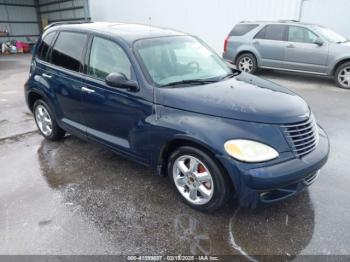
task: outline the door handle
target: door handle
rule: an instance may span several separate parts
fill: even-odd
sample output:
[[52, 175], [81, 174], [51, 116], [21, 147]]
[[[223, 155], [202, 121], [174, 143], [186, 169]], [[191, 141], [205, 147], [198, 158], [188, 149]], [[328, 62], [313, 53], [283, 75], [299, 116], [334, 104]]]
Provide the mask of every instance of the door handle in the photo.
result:
[[254, 41], [253, 44], [258, 45], [261, 43], [258, 41]]
[[49, 79], [53, 77], [52, 76], [48, 74], [44, 73], [43, 72], [42, 76]]
[[296, 47], [292, 44], [290, 44], [286, 46], [288, 47], [286, 48], [294, 48]]
[[81, 87], [81, 91], [84, 92], [89, 93], [90, 94], [95, 92], [95, 90], [87, 88], [88, 87]]

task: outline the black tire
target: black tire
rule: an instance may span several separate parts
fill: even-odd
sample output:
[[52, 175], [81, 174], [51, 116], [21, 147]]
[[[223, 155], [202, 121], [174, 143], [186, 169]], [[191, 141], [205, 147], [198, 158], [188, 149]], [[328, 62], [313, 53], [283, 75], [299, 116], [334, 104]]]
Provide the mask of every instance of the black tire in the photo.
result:
[[[189, 146], [184, 146], [175, 150], [169, 157], [167, 171], [173, 186], [180, 196], [183, 201], [190, 206], [195, 209], [206, 212], [212, 212], [222, 207], [229, 198], [232, 191], [232, 186], [231, 182], [228, 177], [219, 166], [216, 162], [210, 155], [203, 151], [193, 147]], [[213, 194], [209, 202], [201, 205], [194, 204], [188, 201], [179, 191], [175, 183], [173, 175], [173, 167], [176, 161], [179, 157], [187, 155], [192, 156], [198, 159], [206, 166], [210, 173], [213, 181], [214, 189]]]
[[[33, 108], [33, 112], [35, 121], [39, 131], [46, 139], [53, 141], [61, 140], [65, 135], [65, 131], [61, 128], [58, 125], [55, 116], [52, 111], [50, 107], [46, 102], [41, 99], [39, 99], [35, 101]], [[52, 125], [52, 132], [48, 135], [47, 135], [44, 133], [42, 131], [39, 126], [36, 115], [35, 113], [38, 106], [40, 106], [44, 107], [47, 111], [51, 119]]]
[[[236, 60], [236, 68], [242, 71], [253, 74], [257, 72], [258, 67], [257, 66], [257, 60], [255, 56], [253, 54], [249, 53], [242, 53]], [[249, 59], [251, 61], [252, 65], [251, 69], [247, 70], [242, 70], [244, 69], [240, 67], [241, 60], [242, 62], [245, 59]]]
[[348, 69], [349, 74], [350, 72], [350, 62], [349, 62], [339, 65], [335, 72], [334, 79], [335, 82], [338, 87], [346, 89], [350, 89], [350, 81], [347, 81], [347, 86], [346, 84], [341, 82], [340, 79], [340, 75], [344, 69]]

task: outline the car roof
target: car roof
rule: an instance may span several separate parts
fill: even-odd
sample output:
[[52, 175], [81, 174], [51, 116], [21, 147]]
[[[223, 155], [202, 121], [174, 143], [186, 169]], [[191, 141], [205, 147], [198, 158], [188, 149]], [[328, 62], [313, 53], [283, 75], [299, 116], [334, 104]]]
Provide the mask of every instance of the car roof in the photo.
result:
[[182, 32], [170, 29], [140, 24], [119, 23], [105, 22], [89, 22], [87, 23], [79, 23], [65, 24], [65, 23], [54, 25], [49, 26], [47, 31], [58, 30], [70, 30], [88, 32], [95, 32], [102, 33], [109, 36], [120, 38], [124, 40], [130, 45], [135, 41], [140, 39], [149, 38], [169, 36], [188, 35]]
[[297, 20], [283, 20], [271, 21], [267, 21], [261, 20], [263, 21], [241, 21], [240, 24], [274, 24], [289, 24], [296, 25], [313, 26], [318, 26], [317, 24], [301, 22]]

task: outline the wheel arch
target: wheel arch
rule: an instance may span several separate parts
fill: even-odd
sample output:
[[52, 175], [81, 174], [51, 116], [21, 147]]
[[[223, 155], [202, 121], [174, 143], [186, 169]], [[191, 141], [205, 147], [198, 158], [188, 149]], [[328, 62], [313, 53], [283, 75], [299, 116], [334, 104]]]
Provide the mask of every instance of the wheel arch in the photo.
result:
[[34, 108], [33, 109], [35, 102], [39, 99], [41, 99], [45, 101], [46, 102], [47, 100], [45, 96], [42, 92], [35, 90], [31, 91], [30, 91], [27, 96], [28, 106], [31, 112], [33, 112]]
[[52, 100], [49, 96], [42, 91], [37, 89], [33, 89], [29, 91], [27, 95], [27, 103], [29, 108], [32, 113], [33, 111], [33, 107], [35, 103], [38, 99], [42, 99], [45, 103], [47, 103], [50, 108], [55, 116], [56, 117], [57, 117], [57, 113]]
[[250, 50], [243, 50], [239, 51], [234, 59], [234, 63], [236, 66], [238, 58], [242, 55], [246, 53], [253, 55], [255, 57], [257, 64], [257, 66], [260, 66], [260, 60], [256, 53], [254, 51]]
[[181, 137], [176, 137], [169, 141], [165, 144], [161, 148], [158, 161], [158, 174], [163, 176], [167, 176], [167, 172], [168, 160], [172, 152], [179, 148], [183, 146], [190, 146], [195, 148], [201, 150], [210, 156], [230, 182], [231, 189], [235, 189], [235, 186], [226, 169], [219, 159], [216, 156], [214, 150], [204, 143], [195, 139], [187, 137]]
[[335, 76], [336, 71], [342, 64], [350, 62], [350, 57], [346, 57], [348, 58], [342, 58], [341, 60], [337, 61], [333, 67], [331, 72], [331, 76]]

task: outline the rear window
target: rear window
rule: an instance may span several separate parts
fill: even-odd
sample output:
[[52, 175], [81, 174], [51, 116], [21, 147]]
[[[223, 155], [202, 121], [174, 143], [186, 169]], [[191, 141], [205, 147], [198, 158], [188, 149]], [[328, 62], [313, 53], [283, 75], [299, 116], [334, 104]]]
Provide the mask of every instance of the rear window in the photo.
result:
[[79, 33], [65, 32], [61, 32], [58, 37], [55, 43], [52, 51], [52, 55], [51, 62], [56, 65], [74, 71], [79, 72], [81, 64], [82, 56], [86, 41], [87, 37], [85, 34]]
[[258, 27], [258, 24], [237, 24], [232, 30], [229, 35], [232, 36], [242, 36], [249, 32], [255, 28]]
[[52, 32], [48, 34], [47, 34], [42, 40], [40, 44], [38, 49], [37, 56], [40, 60], [47, 61], [48, 61], [48, 52], [50, 47], [51, 47], [53, 39], [55, 38], [56, 34], [56, 32]]
[[259, 32], [255, 37], [255, 38], [260, 39], [275, 40], [280, 41], [284, 41], [285, 39], [287, 26], [285, 25], [273, 24], [271, 25], [267, 25], [261, 30]]

